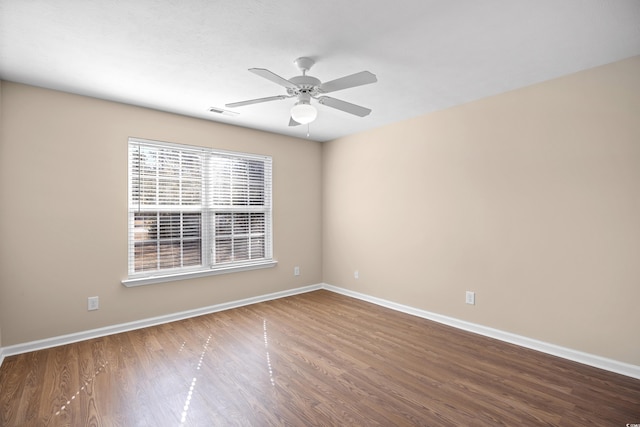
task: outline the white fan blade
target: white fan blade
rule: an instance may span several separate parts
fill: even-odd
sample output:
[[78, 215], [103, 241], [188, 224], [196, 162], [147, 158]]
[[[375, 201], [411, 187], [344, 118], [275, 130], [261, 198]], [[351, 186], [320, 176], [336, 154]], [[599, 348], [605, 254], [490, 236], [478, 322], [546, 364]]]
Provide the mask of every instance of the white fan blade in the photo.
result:
[[300, 123], [296, 121], [291, 117], [290, 118], [289, 124], [290, 128], [292, 126], [296, 126], [300, 125]]
[[367, 116], [372, 110], [355, 104], [354, 104], [327, 96], [323, 96], [318, 98], [319, 103], [357, 116], [362, 117]]
[[244, 101], [226, 104], [224, 105], [227, 107], [231, 108], [249, 105], [259, 103], [277, 100], [282, 100], [287, 98], [287, 96], [283, 95], [277, 95], [279, 96], [274, 96], [262, 98], [255, 99]]
[[286, 88], [293, 89], [297, 89], [297, 85], [296, 85], [285, 79], [266, 69], [258, 68], [252, 68], [248, 70], [253, 73], [271, 81]]
[[327, 82], [320, 85], [319, 90], [322, 93], [328, 93], [372, 83], [377, 82], [376, 76], [370, 72], [366, 71], [357, 73]]

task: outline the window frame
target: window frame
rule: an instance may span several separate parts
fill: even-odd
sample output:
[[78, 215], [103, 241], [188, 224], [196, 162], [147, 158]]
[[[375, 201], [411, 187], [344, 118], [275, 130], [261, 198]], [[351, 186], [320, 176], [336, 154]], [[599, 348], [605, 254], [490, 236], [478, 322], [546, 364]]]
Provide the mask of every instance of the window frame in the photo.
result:
[[[128, 177], [127, 208], [128, 276], [120, 282], [125, 286], [129, 287], [244, 271], [274, 267], [278, 263], [273, 258], [272, 189], [273, 185], [272, 160], [270, 156], [238, 152], [130, 137], [127, 146]], [[138, 185], [140, 185], [140, 171], [134, 164], [132, 150], [137, 146], [138, 150], [143, 146], [177, 151], [181, 153], [200, 153], [202, 157], [202, 168], [201, 199], [198, 207], [182, 205], [181, 214], [192, 212], [200, 212], [200, 265], [171, 268], [160, 268], [147, 271], [135, 272], [136, 227], [135, 217], [147, 213], [152, 215], [164, 212], [176, 212], [158, 204], [153, 208], [143, 209], [138, 201], [134, 202], [134, 192], [135, 172], [138, 171]], [[264, 227], [262, 248], [263, 257], [256, 259], [247, 259], [216, 264], [215, 254], [216, 228], [216, 214], [231, 213], [246, 214], [251, 218], [254, 213], [263, 214], [262, 222]], [[214, 175], [214, 165], [226, 158], [230, 162], [246, 160], [250, 162], [261, 162], [264, 175], [264, 189], [260, 189], [264, 197], [262, 204], [235, 205], [232, 201], [230, 205], [215, 205], [213, 201], [221, 199], [213, 195], [215, 184], [219, 184]], [[253, 235], [259, 240], [259, 233], [255, 232], [247, 237], [247, 248]], [[240, 236], [232, 233], [232, 239], [241, 240]], [[236, 194], [231, 191], [230, 196], [234, 198]], [[251, 247], [247, 253], [251, 257]]]

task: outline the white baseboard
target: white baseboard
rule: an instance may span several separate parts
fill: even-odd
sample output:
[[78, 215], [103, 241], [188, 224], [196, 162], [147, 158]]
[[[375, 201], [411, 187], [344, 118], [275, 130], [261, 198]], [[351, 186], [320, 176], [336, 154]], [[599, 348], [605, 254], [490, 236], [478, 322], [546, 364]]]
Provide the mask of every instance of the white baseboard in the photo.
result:
[[84, 331], [15, 345], [0, 348], [0, 367], [5, 356], [10, 356], [53, 347], [138, 329], [185, 319], [262, 302], [286, 297], [321, 289], [323, 285], [312, 285], [284, 291], [282, 291], [205, 307], [151, 318]]
[[484, 326], [445, 316], [360, 293], [323, 283], [322, 288], [334, 292], [362, 300], [381, 306], [430, 320], [460, 329], [538, 351], [555, 356], [638, 379], [640, 379], [640, 366], [634, 365], [571, 349]]
[[131, 322], [35, 341], [0, 348], [0, 367], [5, 357], [72, 343], [180, 320], [257, 303], [286, 297], [322, 289], [358, 299], [398, 311], [444, 324], [467, 331], [549, 354], [634, 378], [640, 379], [640, 366], [630, 364], [578, 351], [499, 330], [449, 317], [408, 306], [327, 284], [323, 283], [303, 287], [210, 306]]

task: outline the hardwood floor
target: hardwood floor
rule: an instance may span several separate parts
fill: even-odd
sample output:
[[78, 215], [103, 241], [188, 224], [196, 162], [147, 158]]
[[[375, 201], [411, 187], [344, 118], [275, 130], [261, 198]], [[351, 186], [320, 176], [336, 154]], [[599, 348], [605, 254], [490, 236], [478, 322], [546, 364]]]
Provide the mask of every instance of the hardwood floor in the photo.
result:
[[628, 423], [640, 423], [640, 381], [448, 327], [323, 290], [163, 325], [6, 358], [0, 369], [0, 426], [8, 426], [298, 426], [342, 426], [347, 425], [386, 426], [416, 425], [431, 426], [624, 426]]

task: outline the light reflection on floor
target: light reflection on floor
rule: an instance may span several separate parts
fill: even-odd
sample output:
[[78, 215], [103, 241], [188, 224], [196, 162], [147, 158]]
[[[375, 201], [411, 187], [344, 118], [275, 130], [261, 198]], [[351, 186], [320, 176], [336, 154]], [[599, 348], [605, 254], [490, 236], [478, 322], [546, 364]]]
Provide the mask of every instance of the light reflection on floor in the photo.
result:
[[108, 363], [106, 360], [95, 372], [92, 377], [85, 381], [81, 388], [66, 401], [66, 404], [62, 405], [59, 410], [55, 414], [56, 416], [60, 415], [63, 411], [69, 407], [72, 402], [80, 395], [80, 392], [85, 391], [87, 387], [89, 387], [90, 383], [94, 381], [97, 375], [98, 375], [102, 372], [104, 372]]
[[[188, 393], [183, 407], [183, 411], [181, 415], [181, 420], [179, 426], [181, 427], [185, 426], [186, 420], [193, 395], [196, 385], [197, 379], [198, 378], [194, 376], [190, 385]], [[202, 367], [203, 361], [211, 339], [211, 335], [209, 335], [207, 339], [203, 345], [201, 354], [198, 363], [196, 367], [196, 372]], [[183, 350], [185, 344], [184, 341], [179, 351]]]
[[271, 362], [269, 350], [268, 338], [267, 323], [266, 319], [263, 319], [263, 325], [264, 337], [266, 356], [268, 370], [270, 378], [271, 385], [275, 387], [275, 384]]
[[[179, 427], [184, 427], [187, 423], [187, 419], [192, 399], [197, 383], [198, 378], [196, 374], [192, 379], [183, 407]], [[271, 385], [275, 387], [275, 383], [269, 350], [269, 340], [268, 335], [267, 320], [263, 318], [263, 333], [265, 348], [267, 366]], [[198, 363], [196, 367], [196, 371], [200, 370], [203, 364], [204, 358], [208, 349], [212, 337], [210, 334], [202, 347], [202, 351]], [[178, 352], [182, 352], [185, 346], [186, 342], [183, 342]]]

